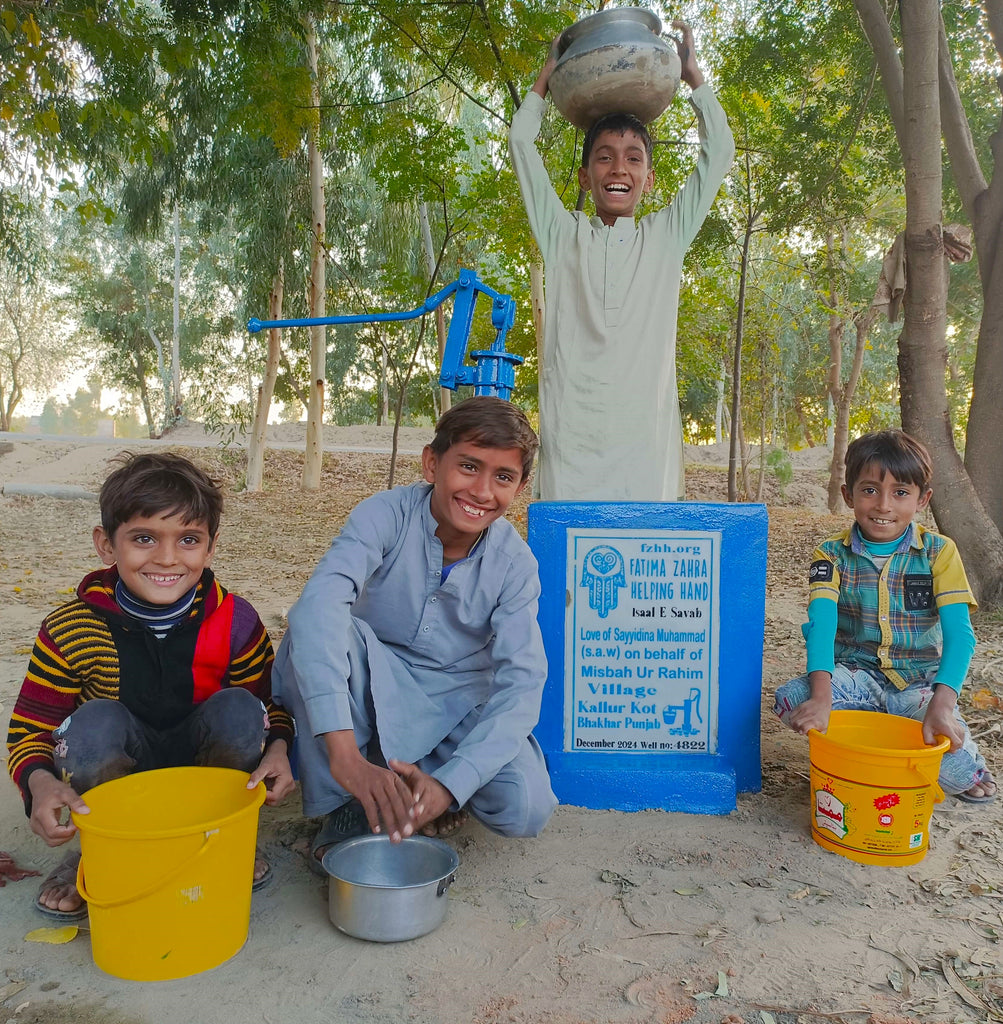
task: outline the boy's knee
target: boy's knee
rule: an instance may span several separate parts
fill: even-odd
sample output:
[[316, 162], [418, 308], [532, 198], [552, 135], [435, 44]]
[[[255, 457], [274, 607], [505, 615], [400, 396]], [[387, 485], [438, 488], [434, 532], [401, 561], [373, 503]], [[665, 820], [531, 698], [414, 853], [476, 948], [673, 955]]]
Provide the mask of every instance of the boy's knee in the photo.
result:
[[268, 729], [266, 710], [260, 700], [250, 692], [239, 687], [230, 687], [214, 694], [198, 707], [192, 740], [197, 753], [197, 762], [203, 766], [226, 767], [251, 772], [261, 758]]
[[509, 765], [509, 772], [504, 771], [470, 799], [470, 809], [481, 823], [497, 834], [510, 838], [531, 838], [540, 834], [549, 821], [558, 803], [545, 772], [539, 777], [512, 771]]
[[134, 720], [130, 711], [118, 701], [107, 699], [95, 699], [86, 702], [72, 712], [54, 732], [54, 762], [58, 772], [80, 794], [103, 783], [130, 773], [135, 769], [136, 760], [128, 751]]
[[786, 722], [790, 712], [808, 699], [810, 695], [810, 690], [806, 677], [798, 677], [778, 687], [775, 693], [775, 700], [773, 710], [774, 714], [782, 720]]

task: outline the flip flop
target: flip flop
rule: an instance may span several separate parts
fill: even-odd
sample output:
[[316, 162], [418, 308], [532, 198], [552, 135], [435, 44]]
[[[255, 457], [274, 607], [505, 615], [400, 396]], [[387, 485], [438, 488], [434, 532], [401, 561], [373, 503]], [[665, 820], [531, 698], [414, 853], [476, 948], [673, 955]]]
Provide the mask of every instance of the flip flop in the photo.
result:
[[41, 885], [35, 900], [35, 910], [52, 919], [67, 923], [78, 921], [88, 917], [88, 908], [85, 901], [76, 910], [64, 911], [46, 906], [40, 901], [41, 892], [56, 885], [75, 885], [77, 868], [80, 858], [80, 853], [71, 851], [65, 855], [62, 861], [50, 872]]
[[255, 879], [251, 884], [251, 893], [258, 893], [269, 885], [275, 876], [271, 870], [271, 866], [269, 863], [260, 879]]
[[966, 792], [955, 794], [958, 799], [971, 804], [986, 804], [994, 802], [997, 797], [997, 793], [987, 794], [980, 796], [975, 796], [971, 795]]
[[966, 791], [955, 795], [964, 802], [975, 804], [987, 804], [995, 801], [998, 793], [998, 788], [995, 777], [986, 769], [974, 784], [976, 786], [984, 786], [989, 783], [995, 787], [992, 793], [989, 793], [978, 796], [972, 795]]
[[327, 877], [321, 860], [317, 855], [318, 851], [355, 837], [367, 834], [370, 830], [364, 809], [360, 801], [354, 798], [326, 815], [319, 830], [312, 840], [308, 860], [311, 871], [320, 877]]

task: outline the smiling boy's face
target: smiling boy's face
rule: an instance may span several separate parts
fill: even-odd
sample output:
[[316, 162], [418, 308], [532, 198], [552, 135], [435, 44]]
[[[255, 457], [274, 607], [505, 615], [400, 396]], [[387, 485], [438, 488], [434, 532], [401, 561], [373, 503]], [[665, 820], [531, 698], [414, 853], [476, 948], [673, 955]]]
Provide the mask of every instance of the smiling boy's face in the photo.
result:
[[522, 452], [519, 448], [504, 449], [480, 446], [468, 441], [460, 440], [440, 455], [425, 447], [422, 458], [425, 481], [432, 483], [431, 512], [438, 525], [436, 532], [447, 554], [458, 557], [466, 554], [482, 531], [504, 515], [512, 501], [521, 493], [527, 481], [522, 474]]
[[621, 133], [614, 131], [602, 131], [593, 143], [587, 166], [580, 167], [578, 173], [581, 188], [592, 193], [597, 215], [608, 225], [612, 225], [618, 217], [631, 217], [643, 194], [653, 189], [654, 172], [649, 163], [644, 140], [630, 129]]
[[180, 599], [201, 580], [202, 571], [209, 566], [214, 554], [216, 538], [211, 536], [205, 523], [188, 523], [175, 512], [148, 516], [136, 515], [119, 525], [110, 538], [101, 525], [95, 528], [93, 534], [94, 546], [106, 565], [117, 564], [120, 578], [133, 596], [153, 605], [169, 605]]

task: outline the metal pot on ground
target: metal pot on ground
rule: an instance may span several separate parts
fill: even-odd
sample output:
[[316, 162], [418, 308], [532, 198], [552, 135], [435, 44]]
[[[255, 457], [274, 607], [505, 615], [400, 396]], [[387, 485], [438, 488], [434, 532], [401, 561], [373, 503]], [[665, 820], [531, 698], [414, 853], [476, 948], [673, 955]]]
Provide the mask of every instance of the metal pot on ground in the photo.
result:
[[322, 862], [329, 879], [329, 913], [332, 923], [342, 931], [355, 937], [377, 942], [395, 942], [411, 939], [430, 932], [444, 920], [448, 904], [447, 893], [459, 864], [458, 854], [444, 841], [424, 836], [412, 836], [395, 845], [386, 836], [371, 834], [338, 843], [325, 853]]

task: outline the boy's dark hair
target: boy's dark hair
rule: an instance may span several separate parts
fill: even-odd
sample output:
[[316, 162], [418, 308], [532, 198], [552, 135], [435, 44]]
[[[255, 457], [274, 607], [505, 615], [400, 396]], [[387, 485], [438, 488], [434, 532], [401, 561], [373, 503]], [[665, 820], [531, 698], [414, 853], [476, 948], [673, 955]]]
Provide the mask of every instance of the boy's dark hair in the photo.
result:
[[118, 460], [123, 463], [105, 479], [99, 494], [102, 527], [110, 540], [118, 527], [137, 515], [147, 517], [159, 514], [176, 514], [187, 524], [205, 524], [212, 539], [217, 535], [222, 510], [223, 498], [218, 483], [184, 457], [170, 453], [126, 453]]
[[585, 135], [583, 144], [581, 166], [587, 167], [591, 152], [599, 135], [605, 132], [610, 132], [622, 136], [629, 131], [637, 135], [644, 143], [648, 166], [652, 165], [653, 147], [652, 140], [647, 128], [636, 116], [626, 113], [614, 112], [602, 116], [588, 129]]
[[923, 493], [928, 489], [932, 478], [932, 463], [927, 449], [915, 438], [899, 429], [888, 429], [863, 435], [851, 442], [846, 451], [845, 468], [845, 483], [848, 490], [852, 490], [864, 469], [869, 465], [873, 464], [892, 476], [895, 480], [915, 484]]
[[505, 449], [518, 448], [522, 455], [522, 479], [526, 479], [531, 473], [535, 456], [539, 446], [538, 438], [522, 410], [510, 402], [493, 396], [475, 396], [458, 403], [441, 416], [435, 427], [435, 434], [429, 448], [440, 457], [454, 444], [465, 441], [481, 447]]

